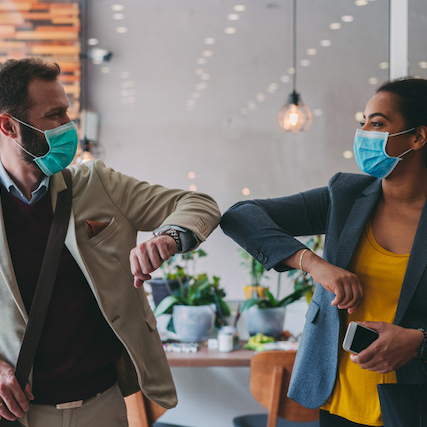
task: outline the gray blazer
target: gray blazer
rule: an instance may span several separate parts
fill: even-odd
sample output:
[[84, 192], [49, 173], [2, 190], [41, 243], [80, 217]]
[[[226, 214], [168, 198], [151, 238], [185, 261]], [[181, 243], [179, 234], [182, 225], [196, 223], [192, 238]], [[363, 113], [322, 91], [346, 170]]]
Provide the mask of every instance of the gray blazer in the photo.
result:
[[[295, 195], [273, 199], [245, 201], [232, 206], [224, 215], [221, 224], [222, 230], [268, 268], [276, 268], [279, 272], [289, 269], [276, 264], [306, 247], [293, 236], [325, 234], [324, 260], [344, 269], [348, 268], [353, 254], [366, 223], [381, 193], [381, 181], [365, 175], [351, 174], [336, 174], [330, 181], [328, 187], [320, 188]], [[345, 327], [343, 311], [329, 305], [335, 296], [318, 284], [306, 315], [306, 321], [289, 388], [289, 397], [308, 408], [318, 408], [326, 402], [332, 392], [336, 380], [338, 364], [338, 353]], [[411, 252], [399, 300], [394, 323], [403, 327], [427, 329], [427, 252], [426, 248], [427, 234], [427, 208], [424, 207]], [[414, 359], [397, 371], [398, 383], [427, 383], [427, 376], [422, 361]]]

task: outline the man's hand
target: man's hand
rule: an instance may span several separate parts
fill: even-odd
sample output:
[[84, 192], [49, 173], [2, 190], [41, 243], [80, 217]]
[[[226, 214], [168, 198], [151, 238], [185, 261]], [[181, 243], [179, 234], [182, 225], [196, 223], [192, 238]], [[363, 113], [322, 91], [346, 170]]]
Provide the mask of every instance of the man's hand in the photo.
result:
[[396, 325], [383, 322], [358, 322], [363, 325], [375, 330], [379, 333], [379, 338], [373, 342], [370, 346], [358, 354], [349, 356], [354, 363], [359, 364], [362, 369], [366, 369], [383, 374], [396, 370], [404, 365], [417, 356], [417, 349], [422, 342], [424, 335], [422, 331], [411, 329], [407, 329]]
[[151, 279], [150, 273], [151, 273], [161, 266], [167, 260], [176, 253], [177, 245], [174, 239], [168, 235], [161, 235], [145, 242], [132, 249], [130, 256], [130, 264], [132, 273], [134, 276], [134, 286], [138, 288], [142, 286], [143, 282]]
[[20, 418], [28, 411], [29, 407], [28, 401], [35, 399], [31, 392], [29, 384], [28, 384], [23, 392], [15, 376], [13, 367], [3, 361], [0, 361], [0, 396], [1, 402], [0, 409], [0, 416], [10, 421], [14, 421], [18, 418]]

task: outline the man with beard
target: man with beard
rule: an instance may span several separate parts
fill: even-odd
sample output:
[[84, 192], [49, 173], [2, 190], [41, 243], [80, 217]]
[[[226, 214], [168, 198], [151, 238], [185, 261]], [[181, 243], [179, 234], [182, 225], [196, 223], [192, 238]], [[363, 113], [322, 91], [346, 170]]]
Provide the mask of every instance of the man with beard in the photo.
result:
[[[78, 139], [75, 127], [68, 117], [69, 102], [62, 86], [57, 79], [60, 72], [59, 66], [34, 58], [6, 61], [0, 68], [0, 182], [1, 186], [0, 245], [0, 416], [24, 426], [37, 427], [70, 426], [110, 427], [127, 426], [126, 411], [123, 396], [141, 389], [148, 398], [167, 408], [176, 406], [176, 394], [153, 314], [141, 286], [159, 266], [177, 252], [185, 252], [193, 249], [210, 234], [219, 222], [220, 214], [216, 203], [207, 195], [171, 189], [142, 182], [108, 168], [99, 160], [71, 167], [73, 200], [69, 226], [49, 307], [34, 361], [29, 383], [23, 391], [17, 383], [14, 370], [39, 274], [58, 194], [67, 187], [61, 172], [71, 163], [76, 152]], [[154, 238], [136, 246], [137, 231], [154, 231]]]

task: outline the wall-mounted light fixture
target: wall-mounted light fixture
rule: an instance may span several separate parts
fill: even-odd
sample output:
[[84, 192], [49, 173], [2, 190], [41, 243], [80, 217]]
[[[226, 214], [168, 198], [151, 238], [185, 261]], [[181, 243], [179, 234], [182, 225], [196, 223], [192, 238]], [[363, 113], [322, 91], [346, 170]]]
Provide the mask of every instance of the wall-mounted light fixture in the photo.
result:
[[296, 0], [293, 0], [293, 90], [288, 99], [288, 102], [279, 110], [278, 117], [279, 124], [284, 131], [291, 132], [301, 132], [306, 130], [311, 126], [312, 118], [312, 114], [310, 110], [302, 101], [300, 95], [296, 90], [297, 62], [297, 23], [296, 4]]

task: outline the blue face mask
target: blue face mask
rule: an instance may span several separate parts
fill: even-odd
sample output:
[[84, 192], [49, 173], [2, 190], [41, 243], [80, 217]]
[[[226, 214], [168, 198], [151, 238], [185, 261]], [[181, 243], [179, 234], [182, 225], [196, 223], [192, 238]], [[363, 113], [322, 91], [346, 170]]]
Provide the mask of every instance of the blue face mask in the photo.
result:
[[364, 172], [376, 178], [382, 179], [388, 176], [393, 170], [405, 154], [412, 150], [412, 147], [397, 157], [391, 157], [386, 152], [386, 146], [388, 137], [396, 136], [410, 132], [417, 128], [413, 128], [401, 132], [389, 135], [389, 132], [369, 131], [358, 129], [357, 128], [354, 140], [354, 149], [355, 159], [360, 169]]
[[16, 141], [20, 148], [32, 157], [33, 157], [35, 162], [45, 175], [50, 176], [66, 168], [73, 160], [77, 150], [78, 140], [77, 131], [74, 122], [70, 122], [50, 130], [43, 131], [28, 124], [12, 116], [16, 120], [20, 123], [44, 134], [49, 147], [49, 151], [45, 155], [38, 157], [35, 156], [24, 148]]

